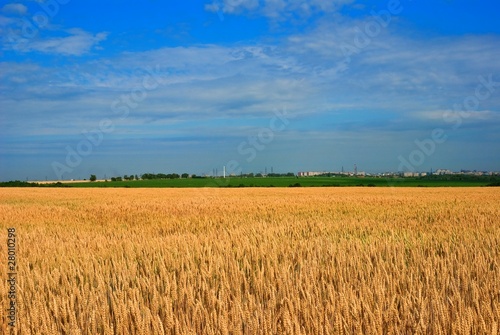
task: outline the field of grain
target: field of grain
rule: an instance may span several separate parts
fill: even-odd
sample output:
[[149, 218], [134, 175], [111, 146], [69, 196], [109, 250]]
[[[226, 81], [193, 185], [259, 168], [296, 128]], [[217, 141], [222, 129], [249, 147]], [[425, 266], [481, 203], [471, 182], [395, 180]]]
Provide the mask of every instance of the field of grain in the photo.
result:
[[320, 188], [196, 189], [5, 189], [0, 189], [0, 277], [0, 299], [2, 303], [2, 335], [10, 332], [5, 315], [7, 307], [7, 228], [15, 227], [17, 235], [17, 289], [18, 319], [13, 334], [443, 334], [499, 334], [500, 324], [500, 191], [494, 188]]

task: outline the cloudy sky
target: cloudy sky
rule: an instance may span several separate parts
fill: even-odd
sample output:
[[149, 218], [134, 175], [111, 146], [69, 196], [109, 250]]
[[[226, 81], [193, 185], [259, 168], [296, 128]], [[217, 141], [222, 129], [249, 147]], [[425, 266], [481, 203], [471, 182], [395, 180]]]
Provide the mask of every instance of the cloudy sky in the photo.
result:
[[368, 1], [346, 0], [259, 0], [127, 1], [33, 0], [1, 3], [0, 17], [0, 180], [29, 180], [85, 178], [94, 173], [99, 177], [150, 172], [207, 174], [225, 165], [237, 172], [275, 171], [279, 172], [352, 170], [355, 163], [360, 171], [375, 172], [406, 170], [428, 171], [432, 168], [500, 170], [500, 5], [497, 0], [412, 0]]

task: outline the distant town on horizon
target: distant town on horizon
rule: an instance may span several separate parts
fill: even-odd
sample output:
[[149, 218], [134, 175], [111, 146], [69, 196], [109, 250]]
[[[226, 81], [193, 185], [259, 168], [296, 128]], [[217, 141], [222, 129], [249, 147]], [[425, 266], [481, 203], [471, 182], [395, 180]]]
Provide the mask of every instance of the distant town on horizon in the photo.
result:
[[87, 179], [116, 181], [129, 180], [173, 179], [200, 178], [255, 178], [278, 177], [333, 177], [337, 176], [348, 177], [383, 177], [387, 178], [394, 177], [401, 177], [405, 178], [418, 177], [456, 175], [471, 176], [500, 176], [500, 171], [463, 170], [457, 171], [453, 171], [449, 169], [442, 169], [430, 170], [429, 172], [407, 171], [373, 173], [362, 171], [357, 171], [357, 167], [351, 171], [306, 171], [279, 173], [275, 173], [272, 166], [268, 173], [267, 168], [260, 172], [238, 173], [224, 171], [224, 166], [220, 172], [216, 167], [211, 173], [191, 174], [186, 172], [181, 174], [175, 173], [152, 173], [116, 175], [110, 176], [106, 174], [101, 176], [93, 175], [89, 177], [75, 178], [71, 178], [55, 180], [48, 179], [42, 180], [26, 178], [25, 182], [46, 182], [69, 181], [86, 181]]

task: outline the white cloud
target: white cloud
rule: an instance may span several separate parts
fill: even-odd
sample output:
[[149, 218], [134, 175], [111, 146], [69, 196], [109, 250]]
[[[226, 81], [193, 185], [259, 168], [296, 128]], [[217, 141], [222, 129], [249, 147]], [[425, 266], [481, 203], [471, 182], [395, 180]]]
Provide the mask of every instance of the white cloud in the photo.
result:
[[499, 114], [489, 110], [468, 111], [462, 110], [458, 112], [450, 109], [448, 110], [422, 111], [414, 114], [416, 117], [424, 120], [439, 121], [444, 121], [449, 120], [453, 118], [453, 122], [459, 117], [465, 122], [466, 120], [481, 121], [488, 121], [499, 120]]
[[316, 13], [331, 13], [336, 11], [341, 7], [354, 1], [355, 0], [312, 0], [308, 1], [298, 0], [216, 0], [205, 6], [205, 10], [213, 12], [220, 12], [228, 14], [240, 14], [259, 15], [267, 17], [274, 20], [281, 20], [296, 16], [303, 17], [308, 17]]
[[11, 4], [7, 4], [2, 7], [2, 12], [9, 14], [21, 15], [25, 15], [26, 14], [28, 9], [27, 8], [25, 5], [18, 3], [9, 3]]
[[225, 0], [223, 1], [214, 1], [213, 3], [205, 5], [205, 9], [212, 12], [221, 12], [231, 14], [239, 14], [245, 11], [251, 11], [256, 10], [259, 5], [259, 0]]
[[[478, 75], [494, 74], [494, 82], [499, 81], [500, 65], [493, 60], [500, 51], [500, 45], [495, 37], [453, 37], [446, 41], [409, 39], [388, 30], [373, 38], [371, 43], [354, 56], [347, 67], [339, 46], [345, 42], [352, 43], [355, 26], [363, 26], [364, 21], [342, 21], [320, 24], [313, 29], [268, 45], [264, 43], [232, 46], [208, 45], [163, 48], [144, 52], [127, 52], [112, 58], [100, 58], [60, 68], [45, 66], [36, 69], [0, 63], [0, 90], [13, 99], [3, 103], [17, 112], [8, 119], [23, 118], [33, 123], [33, 130], [41, 120], [69, 120], [60, 128], [61, 133], [74, 122], [72, 131], [78, 133], [82, 121], [69, 121], [76, 115], [84, 115], [89, 124], [96, 123], [103, 114], [113, 118], [110, 104], [142, 83], [146, 69], [160, 68], [160, 74], [167, 81], [156, 90], [147, 92], [147, 96], [129, 115], [140, 128], [148, 122], [161, 122], [174, 119], [193, 123], [204, 129], [204, 121], [216, 117], [240, 124], [250, 119], [264, 118], [274, 110], [286, 107], [292, 114], [305, 120], [304, 129], [325, 126], [329, 122], [338, 132], [357, 127], [366, 120], [380, 120], [372, 126], [389, 132], [396, 128], [390, 120], [397, 120], [397, 126], [403, 129], [413, 129], [442, 121], [443, 112], [473, 93], [478, 83]], [[74, 55], [90, 52], [106, 35], [95, 35], [74, 29], [68, 37], [42, 40], [32, 45], [30, 50], [35, 51]], [[480, 111], [498, 110], [500, 96], [492, 95], [468, 121], [479, 123], [492, 115]], [[22, 134], [26, 130], [12, 127], [7, 132]], [[324, 117], [326, 122], [319, 124], [306, 120], [317, 120]], [[497, 124], [499, 118], [490, 119]]]
[[27, 52], [35, 51], [50, 54], [78, 56], [89, 53], [94, 48], [102, 41], [107, 38], [107, 33], [102, 32], [95, 35], [84, 31], [80, 29], [73, 29], [66, 31], [70, 36], [58, 37], [51, 37], [40, 39], [35, 39], [27, 41], [21, 45], [20, 51]]
[[15, 23], [16, 21], [16, 19], [0, 15], [0, 27], [7, 27]]

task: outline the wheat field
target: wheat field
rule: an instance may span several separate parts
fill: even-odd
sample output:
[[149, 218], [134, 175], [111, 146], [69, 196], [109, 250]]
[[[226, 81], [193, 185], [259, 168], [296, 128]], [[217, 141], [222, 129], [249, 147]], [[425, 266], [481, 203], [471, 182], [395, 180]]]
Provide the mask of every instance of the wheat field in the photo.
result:
[[[0, 189], [1, 264], [2, 334], [396, 334], [500, 334], [500, 192], [494, 188], [388, 188], [131, 189]], [[6, 318], [8, 284], [6, 280], [7, 230], [14, 226], [17, 236], [17, 322], [14, 328], [9, 327]]]

